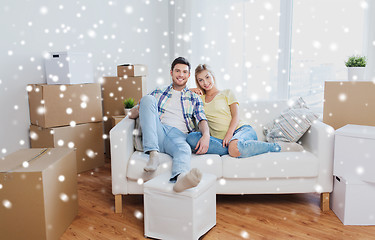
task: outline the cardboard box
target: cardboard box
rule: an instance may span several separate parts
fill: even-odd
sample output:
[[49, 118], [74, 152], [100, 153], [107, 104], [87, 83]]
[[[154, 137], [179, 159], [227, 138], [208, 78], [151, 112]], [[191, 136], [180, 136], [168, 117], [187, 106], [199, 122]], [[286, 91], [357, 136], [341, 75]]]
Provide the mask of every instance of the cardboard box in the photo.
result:
[[26, 149], [20, 150], [1, 159], [0, 176], [0, 200], [3, 204], [0, 208], [0, 227], [1, 239], [10, 239], [15, 240], [20, 239], [59, 239], [74, 219], [78, 212], [76, 158], [74, 150], [65, 148], [57, 149]]
[[117, 68], [117, 76], [120, 77], [126, 77], [143, 76], [147, 76], [148, 73], [146, 65], [136, 64], [124, 64], [122, 65], [118, 65]]
[[123, 119], [125, 118], [125, 115], [120, 115], [118, 116], [112, 116], [112, 128], [116, 125]]
[[124, 109], [122, 101], [127, 98], [134, 98], [138, 104], [143, 95], [147, 95], [146, 81], [146, 77], [130, 77], [126, 78], [116, 77], [103, 77], [102, 89], [104, 122], [104, 133], [109, 137], [105, 141], [105, 151], [108, 158], [110, 158], [109, 132], [112, 127], [112, 121], [110, 117], [124, 114]]
[[70, 52], [50, 52], [49, 57], [45, 59], [45, 72], [46, 76], [47, 84], [73, 84], [94, 83], [93, 72], [93, 68], [91, 60], [88, 55], [88, 53]]
[[102, 114], [101, 95], [100, 84], [94, 84], [56, 85], [34, 84], [27, 86], [29, 101], [30, 120], [31, 124], [37, 125], [45, 128], [70, 125], [73, 121], [76, 124], [102, 121]]
[[361, 180], [375, 183], [375, 132], [375, 127], [369, 126], [353, 125], [349, 124], [335, 131], [334, 169], [334, 175], [350, 179]]
[[80, 124], [73, 127], [71, 126], [48, 128], [43, 128], [33, 125], [30, 126], [30, 140], [32, 148], [39, 148], [43, 147], [56, 148], [61, 147], [76, 148], [77, 160], [77, 172], [80, 173], [104, 165], [104, 155], [103, 132], [103, 126], [101, 121], [97, 123], [90, 123]]
[[360, 125], [375, 126], [375, 85], [373, 82], [355, 81], [340, 82], [336, 81], [327, 81], [325, 84], [324, 96], [325, 100], [324, 103], [323, 122], [331, 126], [335, 129], [337, 129], [348, 124], [355, 124]]
[[335, 176], [334, 179], [334, 189], [331, 195], [330, 207], [344, 225], [375, 225], [375, 183], [369, 183], [357, 180], [348, 180], [344, 178]]

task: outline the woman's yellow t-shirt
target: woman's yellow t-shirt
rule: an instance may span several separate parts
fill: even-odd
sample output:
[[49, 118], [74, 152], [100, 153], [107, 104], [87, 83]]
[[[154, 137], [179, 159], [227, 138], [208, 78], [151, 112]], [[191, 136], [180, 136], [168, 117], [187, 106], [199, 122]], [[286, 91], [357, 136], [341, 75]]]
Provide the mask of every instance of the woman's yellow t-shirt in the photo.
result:
[[[205, 113], [207, 118], [211, 136], [221, 139], [224, 138], [228, 129], [232, 118], [230, 109], [230, 105], [234, 103], [239, 104], [233, 93], [229, 88], [218, 93], [210, 103], [206, 103], [205, 99], [205, 95], [201, 96], [203, 102]], [[236, 129], [246, 124], [240, 120], [238, 125]]]

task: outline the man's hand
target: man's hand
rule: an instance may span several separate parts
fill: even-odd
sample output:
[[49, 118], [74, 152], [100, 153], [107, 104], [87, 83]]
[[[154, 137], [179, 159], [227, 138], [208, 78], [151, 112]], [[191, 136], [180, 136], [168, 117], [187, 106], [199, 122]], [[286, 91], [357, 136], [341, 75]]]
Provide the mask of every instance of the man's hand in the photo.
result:
[[206, 134], [204, 135], [202, 135], [202, 136], [198, 142], [195, 149], [196, 150], [196, 154], [205, 154], [208, 150], [210, 138], [210, 136]]
[[203, 93], [201, 89], [197, 88], [190, 88], [189, 90], [199, 95], [203, 95]]
[[139, 105], [138, 105], [134, 107], [130, 110], [129, 117], [131, 119], [135, 119], [139, 117]]
[[201, 120], [198, 124], [199, 130], [201, 131], [202, 135], [201, 139], [199, 140], [195, 149], [196, 150], [197, 150], [196, 154], [204, 154], [208, 151], [210, 138], [209, 129], [208, 124], [206, 120]]

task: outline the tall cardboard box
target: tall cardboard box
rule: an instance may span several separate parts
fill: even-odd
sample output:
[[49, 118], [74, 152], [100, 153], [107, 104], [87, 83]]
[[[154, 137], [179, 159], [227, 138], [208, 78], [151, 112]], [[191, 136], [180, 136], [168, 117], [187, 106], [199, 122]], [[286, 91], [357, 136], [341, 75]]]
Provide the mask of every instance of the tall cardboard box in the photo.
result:
[[324, 103], [323, 122], [331, 126], [335, 129], [342, 127], [348, 124], [355, 124], [360, 125], [375, 126], [375, 85], [373, 82], [357, 81], [345, 81], [341, 82], [337, 81], [325, 81], [324, 99], [325, 99]]
[[124, 64], [122, 65], [118, 65], [117, 68], [117, 76], [120, 77], [126, 77], [143, 76], [147, 76], [148, 70], [147, 72], [147, 67], [146, 65], [136, 64]]
[[78, 173], [80, 173], [104, 165], [104, 158], [103, 129], [103, 122], [98, 122], [96, 123], [87, 123], [74, 126], [68, 126], [48, 128], [44, 128], [33, 125], [30, 126], [30, 130], [31, 148], [38, 148], [44, 147], [53, 148], [57, 148], [62, 147], [75, 148], [77, 157], [76, 160], [77, 167], [76, 168]]
[[91, 84], [59, 85], [32, 84], [27, 86], [29, 101], [30, 120], [31, 124], [37, 125], [45, 128], [75, 124], [102, 121], [102, 114], [101, 95], [100, 84]]
[[[134, 98], [138, 104], [143, 95], [147, 95], [146, 81], [145, 77], [137, 76], [139, 77], [129, 77], [125, 78], [119, 77], [103, 77], [102, 84], [103, 109], [104, 119], [104, 133], [109, 136], [109, 132], [112, 127], [112, 116], [124, 115], [124, 109], [122, 101], [127, 98]], [[110, 150], [109, 137], [105, 141], [105, 150], [107, 157], [110, 157]]]
[[59, 239], [74, 219], [78, 212], [77, 180], [75, 154], [74, 150], [65, 148], [60, 148], [56, 149], [23, 149], [0, 159], [0, 200], [3, 204], [0, 208], [0, 238], [3, 239], [21, 240], [28, 239], [48, 240]]
[[94, 83], [93, 70], [93, 66], [91, 60], [88, 55], [88, 53], [76, 52], [64, 51], [66, 52], [50, 52], [48, 58], [45, 59], [45, 72], [46, 76], [47, 84], [75, 84], [90, 83]]

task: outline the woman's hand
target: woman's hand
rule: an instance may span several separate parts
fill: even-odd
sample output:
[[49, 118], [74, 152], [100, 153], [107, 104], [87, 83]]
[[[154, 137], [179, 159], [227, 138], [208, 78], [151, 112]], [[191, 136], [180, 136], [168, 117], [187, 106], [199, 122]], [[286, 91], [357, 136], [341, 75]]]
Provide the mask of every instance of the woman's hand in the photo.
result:
[[230, 141], [233, 136], [233, 134], [228, 132], [227, 132], [223, 140], [223, 147], [228, 147]]
[[201, 89], [197, 88], [190, 88], [189, 90], [199, 95], [203, 95], [203, 93]]

